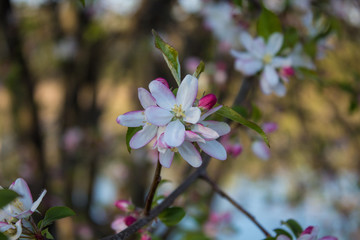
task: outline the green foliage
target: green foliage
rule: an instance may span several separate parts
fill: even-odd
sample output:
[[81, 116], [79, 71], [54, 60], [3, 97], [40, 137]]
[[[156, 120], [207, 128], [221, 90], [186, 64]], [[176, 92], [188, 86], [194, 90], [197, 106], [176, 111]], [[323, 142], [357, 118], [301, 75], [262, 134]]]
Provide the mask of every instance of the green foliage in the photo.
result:
[[249, 114], [246, 108], [242, 106], [234, 106], [231, 108], [245, 118], [248, 118], [249, 116]]
[[300, 235], [303, 231], [302, 227], [300, 226], [298, 222], [293, 219], [288, 219], [290, 220], [284, 221], [283, 220], [282, 224], [286, 225], [293, 233], [296, 237], [299, 237]]
[[159, 214], [159, 218], [165, 225], [169, 226], [173, 226], [180, 222], [186, 214], [183, 208], [179, 207], [169, 207]]
[[128, 152], [131, 153], [130, 141], [133, 136], [139, 131], [143, 128], [141, 126], [139, 127], [128, 127], [128, 129], [126, 135], [126, 143]]
[[152, 30], [152, 31], [154, 38], [155, 47], [159, 49], [162, 53], [165, 60], [170, 70], [178, 85], [179, 87], [181, 83], [181, 78], [180, 65], [178, 56], [178, 52], [172, 47], [163, 40], [155, 30]]
[[293, 48], [299, 41], [299, 36], [298, 31], [293, 27], [289, 27], [291, 28], [286, 28], [284, 31], [284, 41], [283, 48], [288, 48], [286, 47]]
[[42, 229], [41, 234], [47, 238], [45, 239], [54, 239], [54, 238], [50, 232], [49, 232], [48, 228], [47, 228], [43, 230]]
[[8, 240], [8, 239], [4, 234], [0, 232], [0, 240]]
[[292, 238], [292, 237], [290, 233], [283, 229], [278, 228], [273, 230], [276, 232], [276, 237], [280, 235], [284, 235], [290, 238], [291, 240]]
[[4, 207], [10, 203], [18, 197], [20, 196], [15, 192], [11, 190], [7, 189], [0, 189], [0, 209]]
[[199, 78], [200, 74], [204, 71], [205, 67], [205, 65], [203, 61], [201, 61], [197, 67], [195, 73], [193, 75], [194, 77]]
[[79, 2], [83, 5], [81, 6], [85, 7], [85, 0], [79, 0]]
[[210, 240], [212, 239], [208, 237], [202, 232], [187, 232], [183, 238], [183, 240]]
[[243, 3], [243, 1], [241, 0], [234, 0], [235, 5], [240, 6], [238, 7], [242, 7]]
[[261, 110], [254, 104], [252, 104], [252, 106], [251, 119], [256, 122], [257, 122], [261, 119], [262, 115]]
[[257, 21], [257, 31], [258, 35], [264, 37], [266, 40], [272, 34], [276, 32], [282, 32], [281, 22], [280, 21], [276, 14], [275, 14], [269, 10], [267, 8], [263, 7], [259, 18]]
[[56, 220], [64, 218], [75, 215], [75, 212], [69, 208], [64, 206], [57, 206], [51, 208], [45, 213], [45, 217], [44, 218], [40, 224], [40, 228], [42, 229], [47, 226], [51, 224]]
[[233, 121], [241, 124], [252, 129], [253, 130], [259, 133], [262, 137], [267, 145], [270, 146], [268, 138], [262, 129], [258, 125], [253, 122], [247, 120], [234, 110], [232, 108], [225, 106], [224, 106], [215, 113]]

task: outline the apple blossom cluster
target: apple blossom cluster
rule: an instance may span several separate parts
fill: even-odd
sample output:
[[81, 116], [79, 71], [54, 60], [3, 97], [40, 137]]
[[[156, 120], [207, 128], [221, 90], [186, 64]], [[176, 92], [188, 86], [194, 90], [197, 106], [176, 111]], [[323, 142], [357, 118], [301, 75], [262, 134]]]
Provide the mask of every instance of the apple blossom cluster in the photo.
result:
[[[326, 236], [319, 238], [318, 237], [319, 227], [309, 226], [302, 232], [299, 238], [296, 239], [299, 240], [339, 240], [335, 237], [331, 236]], [[288, 236], [284, 235], [280, 235], [275, 239], [278, 240], [290, 240], [290, 238]]]
[[117, 117], [117, 122], [122, 125], [129, 127], [143, 127], [131, 139], [129, 144], [132, 149], [137, 149], [144, 146], [154, 139], [153, 148], [158, 150], [159, 154], [159, 160], [162, 166], [169, 168], [173, 159], [174, 153], [177, 152], [193, 167], [198, 167], [202, 164], [202, 160], [198, 150], [194, 143], [203, 151], [216, 159], [223, 160], [227, 158], [226, 150], [217, 139], [231, 131], [229, 125], [223, 122], [204, 120], [209, 116], [219, 110], [222, 106], [214, 107], [217, 101], [216, 96], [212, 94], [207, 95], [198, 100], [196, 98], [198, 90], [198, 79], [192, 75], [187, 75], [180, 84], [176, 96], [170, 89], [166, 80], [161, 78], [153, 80], [149, 85], [150, 92], [143, 88], [138, 88], [138, 96], [141, 104], [144, 110], [128, 112]]
[[[43, 191], [38, 199], [34, 203], [31, 193], [27, 184], [22, 178], [18, 178], [17, 180], [10, 185], [9, 189], [14, 191], [21, 196], [6, 206], [4, 209], [0, 210], [0, 232], [4, 233], [10, 240], [13, 240], [21, 238], [33, 238], [38, 235], [42, 235], [33, 226], [30, 217], [37, 209], [46, 193], [46, 190]], [[2, 189], [1, 185], [0, 189]]]

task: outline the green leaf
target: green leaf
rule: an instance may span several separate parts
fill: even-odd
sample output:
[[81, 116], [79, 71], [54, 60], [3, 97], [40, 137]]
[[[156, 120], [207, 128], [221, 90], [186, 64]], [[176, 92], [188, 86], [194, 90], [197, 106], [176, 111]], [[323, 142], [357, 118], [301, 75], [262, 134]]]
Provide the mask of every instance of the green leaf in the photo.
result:
[[249, 121], [244, 118], [238, 113], [229, 107], [225, 106], [224, 106], [215, 113], [233, 121], [241, 124], [252, 129], [260, 134], [264, 140], [266, 144], [270, 147], [268, 138], [262, 129], [258, 125], [253, 122]]
[[251, 119], [256, 122], [257, 122], [261, 119], [262, 115], [262, 114], [259, 108], [254, 104], [252, 104], [252, 110]]
[[128, 129], [126, 135], [126, 143], [128, 152], [131, 153], [130, 141], [133, 136], [139, 131], [143, 128], [141, 126], [139, 127], [128, 127]]
[[183, 208], [179, 207], [171, 207], [164, 210], [164, 211], [159, 214], [159, 218], [165, 225], [169, 226], [173, 226], [180, 222], [186, 214]]
[[296, 237], [299, 237], [300, 235], [303, 231], [302, 227], [301, 227], [297, 221], [293, 219], [290, 219], [284, 222], [281, 223], [283, 224], [289, 227], [289, 228], [293, 233]]
[[247, 118], [249, 114], [246, 108], [242, 106], [241, 106], [237, 105], [239, 106], [234, 106], [231, 108], [245, 118]]
[[0, 232], [0, 240], [8, 240], [8, 239], [4, 234]]
[[242, 7], [243, 1], [241, 0], [234, 0], [235, 5], [236, 5], [240, 7]]
[[85, 7], [85, 0], [79, 0], [83, 7]]
[[183, 240], [212, 240], [202, 232], [187, 232], [183, 238]]
[[42, 219], [41, 229], [49, 225], [55, 221], [56, 220], [64, 218], [75, 215], [74, 211], [67, 207], [63, 206], [57, 206], [49, 209], [45, 214], [45, 216], [43, 220]]
[[7, 189], [0, 189], [0, 209], [4, 207], [10, 203], [18, 197], [20, 196], [15, 192], [11, 190]]
[[155, 47], [159, 49], [162, 53], [165, 60], [170, 70], [178, 85], [179, 87], [181, 83], [181, 78], [180, 65], [178, 57], [178, 52], [172, 47], [163, 40], [155, 30], [152, 30], [153, 35], [154, 37]]
[[272, 237], [268, 237], [263, 240], [276, 240], [276, 238]]
[[199, 78], [200, 74], [204, 71], [205, 67], [205, 65], [203, 61], [201, 61], [197, 67], [196, 70], [193, 75], [194, 77]]
[[47, 227], [46, 229], [41, 231], [42, 236], [45, 236], [47, 240], [48, 239], [54, 239], [54, 238], [50, 232], [49, 231]]
[[274, 229], [274, 230], [277, 235], [275, 236], [284, 235], [288, 237], [292, 240], [292, 237], [290, 233], [283, 229], [277, 228], [278, 229]]
[[284, 41], [283, 48], [289, 47], [292, 48], [299, 42], [299, 35], [297, 29], [293, 27], [291, 27], [286, 29], [285, 28], [284, 35]]
[[272, 34], [276, 32], [277, 32], [281, 33], [282, 31], [281, 23], [279, 19], [276, 14], [275, 14], [269, 10], [267, 8], [263, 7], [259, 18], [257, 21], [257, 32], [258, 34], [266, 39]]

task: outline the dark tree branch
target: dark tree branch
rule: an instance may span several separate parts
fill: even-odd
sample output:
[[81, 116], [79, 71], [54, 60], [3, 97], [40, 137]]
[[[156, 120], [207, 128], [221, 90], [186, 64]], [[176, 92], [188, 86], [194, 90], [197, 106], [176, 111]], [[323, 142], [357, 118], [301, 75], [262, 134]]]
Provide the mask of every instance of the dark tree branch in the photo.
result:
[[161, 175], [160, 177], [162, 167], [159, 160], [158, 162], [157, 160], [157, 164], [153, 180], [149, 193], [147, 197], [145, 206], [144, 211], [144, 215], [147, 216], [149, 215], [151, 208], [154, 196], [158, 186], [161, 180]]

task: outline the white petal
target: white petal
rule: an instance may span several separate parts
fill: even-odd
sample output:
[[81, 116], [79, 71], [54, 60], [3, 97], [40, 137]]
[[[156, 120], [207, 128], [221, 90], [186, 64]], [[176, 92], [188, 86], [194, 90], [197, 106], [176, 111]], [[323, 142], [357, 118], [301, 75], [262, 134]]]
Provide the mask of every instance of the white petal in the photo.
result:
[[177, 120], [169, 123], [166, 128], [164, 135], [164, 139], [167, 145], [171, 147], [177, 147], [181, 145], [184, 141], [185, 137], [185, 128], [183, 124], [178, 120]]
[[205, 113], [200, 117], [200, 121], [202, 121], [212, 114], [219, 110], [222, 106], [223, 105], [219, 105], [219, 106], [213, 108]]
[[234, 51], [233, 54], [236, 58], [235, 65], [235, 69], [241, 72], [245, 75], [249, 75], [247, 76], [253, 75], [259, 71], [263, 66], [263, 62], [259, 59], [254, 57], [253, 55], [246, 53], [239, 54], [239, 53], [234, 54]]
[[268, 95], [272, 93], [272, 91], [271, 87], [267, 81], [266, 77], [265, 76], [264, 71], [261, 75], [260, 81], [260, 85], [261, 89], [264, 94]]
[[170, 89], [165, 86], [164, 84], [159, 81], [154, 80], [149, 84], [149, 88], [152, 95], [156, 100], [157, 104], [158, 105], [162, 108], [169, 110], [170, 110], [174, 107], [175, 103], [176, 103], [174, 94], [172, 93]]
[[196, 98], [198, 90], [198, 79], [190, 75], [186, 75], [186, 76], [181, 83], [177, 93], [176, 100], [177, 105], [181, 104], [183, 109], [186, 110], [192, 106]]
[[155, 136], [157, 132], [158, 127], [154, 125], [145, 125], [142, 130], [138, 131], [131, 139], [129, 144], [132, 149], [138, 149], [144, 146], [150, 142]]
[[215, 140], [211, 141], [207, 141], [206, 143], [201, 143], [199, 142], [198, 144], [201, 149], [210, 156], [220, 160], [224, 160], [227, 158], [227, 154], [225, 149], [222, 144]]
[[15, 225], [16, 227], [16, 234], [10, 237], [9, 240], [14, 240], [19, 239], [22, 233], [22, 227], [21, 220], [17, 221]]
[[272, 56], [276, 55], [276, 53], [278, 53], [281, 48], [283, 44], [283, 35], [279, 33], [273, 33], [269, 38], [266, 47], [266, 53], [271, 55]]
[[291, 66], [291, 58], [278, 57], [275, 57], [272, 59], [271, 66], [275, 68], [287, 67]]
[[285, 235], [280, 235], [275, 239], [278, 240], [292, 240], [290, 238]]
[[190, 131], [186, 131], [185, 134], [185, 141], [194, 142], [201, 142], [205, 143], [205, 140], [200, 136], [194, 132]]
[[257, 37], [253, 42], [252, 47], [250, 52], [259, 59], [262, 59], [265, 54], [265, 46], [264, 39], [261, 37]]
[[156, 106], [156, 101], [155, 99], [146, 89], [142, 88], [138, 88], [138, 97], [143, 108], [145, 109], [150, 106]]
[[274, 88], [273, 86], [273, 90], [277, 96], [281, 97], [285, 96], [286, 92], [286, 88], [283, 83], [279, 82]]
[[146, 123], [144, 111], [131, 111], [119, 116], [118, 116], [117, 120], [116, 120], [118, 124], [128, 127], [137, 127], [142, 126]]
[[206, 140], [208, 140], [208, 141], [217, 139], [219, 136], [219, 134], [214, 130], [210, 128], [206, 127], [201, 124], [195, 124], [197, 125], [193, 125], [191, 129], [193, 132], [198, 133]]
[[20, 201], [23, 205], [22, 209], [18, 209], [23, 211], [30, 210], [33, 203], [33, 201], [31, 193], [29, 188], [25, 180], [21, 178], [18, 178], [9, 188], [9, 189], [14, 191], [20, 195], [22, 196], [19, 199]]
[[178, 150], [180, 154], [184, 159], [186, 161], [192, 166], [194, 167], [198, 167], [201, 166], [202, 162], [202, 161], [201, 157], [199, 153], [192, 143], [185, 141], [184, 141], [182, 145], [178, 147]]
[[219, 136], [221, 136], [225, 135], [229, 133], [231, 129], [229, 125], [228, 124], [224, 122], [212, 121], [202, 121], [201, 124], [202, 124], [206, 127], [210, 128], [214, 130], [218, 133]]
[[163, 153], [159, 153], [159, 160], [161, 165], [167, 168], [170, 168], [173, 158], [174, 154], [174, 152], [173, 152], [169, 149], [168, 149]]
[[35, 212], [38, 207], [39, 206], [47, 191], [45, 190], [44, 190], [39, 197], [32, 205], [30, 210], [32, 211], [30, 212]]
[[250, 34], [246, 33], [248, 32], [243, 32], [240, 36], [240, 41], [244, 47], [247, 51], [251, 52], [252, 45], [253, 41], [253, 39]]
[[255, 155], [264, 160], [268, 160], [270, 157], [270, 151], [269, 149], [263, 141], [255, 141], [254, 143], [253, 141], [251, 148]]
[[145, 111], [145, 115], [148, 122], [157, 126], [163, 126], [170, 122], [173, 117], [173, 114], [169, 111], [165, 109], [159, 107], [153, 106], [149, 106]]
[[201, 110], [197, 107], [191, 107], [185, 111], [185, 117], [182, 119], [186, 122], [194, 124], [198, 122], [200, 118], [201, 114]]
[[268, 65], [266, 65], [264, 71], [263, 76], [266, 80], [270, 86], [276, 86], [279, 82], [279, 77], [275, 69], [272, 67]]

